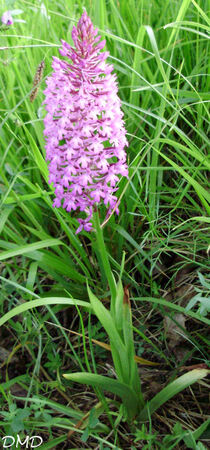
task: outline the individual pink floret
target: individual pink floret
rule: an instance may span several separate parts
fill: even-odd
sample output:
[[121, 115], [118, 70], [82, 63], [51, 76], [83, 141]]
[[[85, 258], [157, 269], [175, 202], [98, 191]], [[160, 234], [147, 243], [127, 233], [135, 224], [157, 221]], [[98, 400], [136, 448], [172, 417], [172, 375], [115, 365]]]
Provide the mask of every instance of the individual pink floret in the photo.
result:
[[4, 12], [1, 18], [1, 22], [6, 25], [8, 26], [13, 25], [14, 21], [13, 22], [13, 18], [10, 11], [5, 11], [7, 12]]

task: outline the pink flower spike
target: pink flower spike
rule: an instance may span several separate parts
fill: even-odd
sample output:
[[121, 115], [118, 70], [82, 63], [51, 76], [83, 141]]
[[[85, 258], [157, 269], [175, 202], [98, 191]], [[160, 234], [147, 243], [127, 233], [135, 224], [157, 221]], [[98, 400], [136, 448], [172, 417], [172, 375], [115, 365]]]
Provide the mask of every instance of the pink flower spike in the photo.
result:
[[112, 73], [114, 67], [106, 62], [110, 52], [101, 52], [105, 45], [105, 41], [101, 39], [86, 12], [84, 12], [77, 25], [73, 27], [72, 36], [75, 48], [73, 48], [62, 39], [60, 53], [66, 60], [53, 57], [53, 71], [46, 81], [47, 87], [44, 92], [47, 114], [44, 120], [46, 145], [46, 160], [50, 161], [49, 168], [50, 175], [49, 181], [53, 183], [55, 188], [55, 194], [54, 207], [64, 207], [68, 212], [74, 210], [76, 215], [80, 213], [78, 220], [79, 224], [76, 234], [83, 230], [87, 232], [92, 231], [92, 216], [94, 207], [102, 203], [107, 207], [109, 216], [114, 209], [116, 213], [120, 211], [116, 208], [117, 198], [114, 194], [117, 189], [116, 186], [121, 176], [128, 176], [125, 147], [127, 145], [126, 134], [116, 80], [116, 75]]
[[1, 18], [2, 23], [8, 26], [13, 25], [14, 21], [13, 22], [13, 18], [10, 11], [5, 11], [7, 12], [4, 12]]

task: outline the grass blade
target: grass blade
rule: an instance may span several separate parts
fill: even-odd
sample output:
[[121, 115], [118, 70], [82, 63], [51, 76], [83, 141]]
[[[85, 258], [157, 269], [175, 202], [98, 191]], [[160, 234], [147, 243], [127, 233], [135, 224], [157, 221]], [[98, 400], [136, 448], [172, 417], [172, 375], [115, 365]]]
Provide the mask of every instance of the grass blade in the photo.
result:
[[207, 376], [210, 372], [210, 370], [204, 369], [195, 369], [183, 375], [168, 385], [157, 394], [145, 407], [140, 414], [140, 421], [147, 421], [149, 418], [156, 410], [170, 399], [183, 390]]
[[14, 308], [0, 318], [0, 326], [1, 326], [9, 320], [15, 316], [24, 312], [40, 306], [55, 305], [61, 304], [63, 305], [76, 306], [74, 305], [86, 307], [89, 309], [92, 309], [92, 306], [87, 302], [75, 299], [59, 297], [45, 297], [47, 298], [43, 298], [36, 300], [30, 301], [22, 304]]
[[126, 408], [129, 413], [130, 418], [133, 418], [137, 414], [138, 410], [138, 404], [137, 399], [135, 394], [130, 387], [116, 380], [101, 375], [88, 373], [89, 372], [83, 373], [77, 372], [79, 373], [65, 374], [63, 375], [66, 379], [71, 381], [93, 386], [113, 393], [117, 395], [122, 398], [124, 404], [125, 404]]

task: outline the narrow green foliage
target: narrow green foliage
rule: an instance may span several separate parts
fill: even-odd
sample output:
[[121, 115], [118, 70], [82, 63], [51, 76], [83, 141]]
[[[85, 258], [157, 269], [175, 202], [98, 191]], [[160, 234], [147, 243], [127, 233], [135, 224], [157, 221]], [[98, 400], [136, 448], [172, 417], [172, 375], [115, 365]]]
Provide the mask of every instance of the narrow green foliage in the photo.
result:
[[208, 375], [210, 371], [205, 369], [195, 369], [181, 376], [171, 383], [170, 383], [163, 389], [149, 402], [148, 403], [140, 414], [140, 420], [144, 421], [148, 420], [149, 415], [150, 416], [162, 405], [181, 391], [185, 389], [200, 380]]
[[138, 411], [136, 399], [136, 395], [129, 386], [118, 381], [101, 375], [87, 373], [80, 373], [66, 374], [62, 375], [68, 380], [100, 388], [104, 390], [109, 391], [121, 397], [126, 408], [128, 416], [128, 419], [134, 418]]
[[14, 308], [10, 311], [0, 318], [0, 326], [1, 326], [13, 317], [26, 311], [40, 306], [52, 305], [53, 304], [58, 304], [76, 306], [74, 305], [83, 306], [91, 309], [91, 305], [90, 305], [86, 302], [80, 300], [76, 300], [68, 298], [64, 298], [60, 297], [56, 298], [51, 298], [47, 297], [41, 299], [35, 300], [25, 303], [22, 304]]
[[[45, 435], [44, 449], [68, 446], [118, 449], [139, 446], [152, 449], [184, 447], [201, 450], [208, 446], [208, 422], [203, 418], [208, 415], [206, 369], [208, 365], [208, 317], [209, 187], [209, 28], [209, 0], [79, 0], [75, 2], [60, 0], [7, 0], [1, 4], [0, 16], [7, 10], [21, 9], [23, 13], [13, 17], [25, 20], [8, 27], [1, 25], [0, 122], [0, 321], [1, 328], [0, 361], [1, 370], [0, 423], [3, 433], [20, 431], [22, 440], [25, 433]], [[60, 38], [72, 44], [71, 31], [83, 12], [84, 7], [103, 38], [116, 74], [129, 145], [126, 151], [130, 178], [119, 180], [116, 193], [119, 200], [119, 215], [113, 214], [107, 219], [105, 207], [100, 206], [95, 216], [94, 232], [75, 234], [77, 226], [77, 210], [69, 213], [62, 208], [53, 208], [54, 186], [48, 184], [48, 169], [45, 157], [45, 140], [43, 132], [45, 79], [52, 73], [52, 56], [59, 57]], [[37, 69], [44, 60], [45, 66], [34, 101], [30, 101]], [[178, 329], [175, 337], [168, 336], [164, 326], [167, 315]], [[143, 369], [134, 362], [134, 354], [156, 365]], [[146, 406], [142, 398], [139, 373], [143, 384], [145, 396], [150, 396]], [[186, 329], [176, 321], [177, 312], [186, 323]], [[138, 420], [123, 425], [125, 417]], [[84, 383], [93, 387], [90, 391], [76, 382]], [[93, 408], [98, 396], [101, 406]], [[69, 373], [71, 380], [63, 377], [62, 373]], [[170, 418], [170, 430], [164, 425]]]

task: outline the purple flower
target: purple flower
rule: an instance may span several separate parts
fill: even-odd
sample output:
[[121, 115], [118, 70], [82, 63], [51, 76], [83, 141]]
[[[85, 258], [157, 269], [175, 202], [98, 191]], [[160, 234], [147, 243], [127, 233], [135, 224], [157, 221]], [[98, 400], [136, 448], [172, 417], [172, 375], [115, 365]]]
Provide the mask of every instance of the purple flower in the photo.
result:
[[14, 10], [9, 10], [3, 13], [2, 17], [1, 18], [2, 23], [8, 26], [15, 24], [13, 23], [16, 22], [20, 22], [25, 23], [25, 20], [19, 19], [13, 19], [13, 16], [15, 16], [23, 13], [23, 11], [19, 9], [12, 9]]
[[97, 32], [86, 12], [84, 12], [77, 25], [73, 27], [72, 33], [75, 49], [63, 40], [60, 54], [69, 59], [65, 61], [53, 56], [53, 73], [47, 80], [47, 87], [44, 92], [47, 114], [44, 120], [46, 143], [46, 159], [50, 161], [49, 168], [50, 175], [49, 182], [54, 184], [56, 197], [53, 206], [58, 207], [63, 206], [67, 211], [76, 210], [84, 212], [78, 221], [80, 225], [76, 232], [83, 230], [90, 231], [92, 227], [91, 221], [94, 207], [103, 202], [108, 208], [108, 216], [116, 206], [117, 198], [114, 194], [120, 176], [128, 176], [128, 170], [126, 162], [126, 154], [124, 149], [127, 143], [120, 100], [117, 94], [116, 76], [112, 74], [113, 66], [104, 62], [110, 53], [100, 51], [105, 45], [105, 41], [98, 42], [101, 37], [97, 36]]
[[13, 22], [13, 18], [10, 11], [5, 11], [7, 12], [4, 12], [1, 18], [2, 23], [8, 26], [13, 25], [14, 21]]

